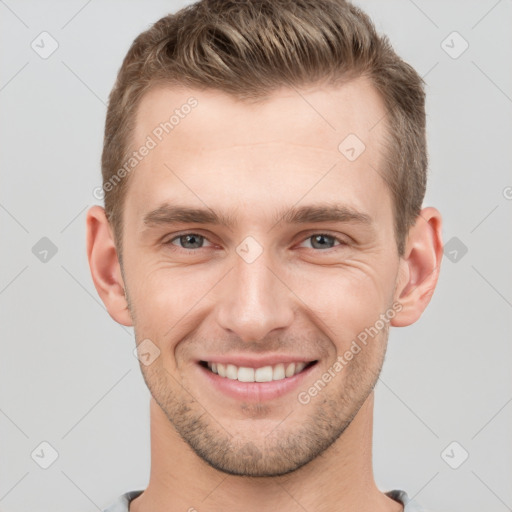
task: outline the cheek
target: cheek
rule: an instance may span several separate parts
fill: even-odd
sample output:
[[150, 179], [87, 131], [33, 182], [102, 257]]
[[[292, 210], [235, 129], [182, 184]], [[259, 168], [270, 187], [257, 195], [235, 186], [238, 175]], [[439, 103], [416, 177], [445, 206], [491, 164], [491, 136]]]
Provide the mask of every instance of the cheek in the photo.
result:
[[142, 262], [133, 266], [133, 288], [130, 292], [135, 311], [135, 319], [141, 335], [159, 340], [160, 343], [170, 343], [174, 340], [178, 340], [192, 329], [191, 323], [197, 324], [197, 314], [208, 301], [208, 297], [217, 281], [223, 276], [213, 269], [209, 270], [204, 269], [200, 271], [196, 268], [172, 268], [162, 263], [153, 265]]
[[347, 266], [338, 268], [318, 269], [310, 273], [303, 273], [297, 287], [297, 295], [302, 298], [307, 307], [315, 317], [319, 318], [318, 326], [340, 348], [344, 348], [363, 331], [367, 328], [374, 325], [380, 314], [385, 312], [390, 305], [393, 291], [393, 283], [390, 272], [384, 274], [383, 269], [372, 268], [359, 264], [351, 267]]

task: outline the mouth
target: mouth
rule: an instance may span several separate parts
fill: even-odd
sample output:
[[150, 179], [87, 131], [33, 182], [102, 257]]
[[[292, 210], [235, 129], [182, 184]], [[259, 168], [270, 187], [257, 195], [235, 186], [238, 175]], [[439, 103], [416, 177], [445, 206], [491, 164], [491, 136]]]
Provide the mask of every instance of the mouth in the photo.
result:
[[306, 362], [300, 361], [261, 366], [256, 368], [244, 366], [240, 366], [230, 363], [218, 363], [206, 361], [200, 361], [199, 364], [220, 377], [241, 382], [256, 383], [279, 381], [291, 378], [316, 364], [317, 360]]
[[318, 360], [304, 361], [285, 361], [272, 364], [255, 363], [246, 361], [239, 361], [245, 365], [236, 365], [232, 362], [226, 361], [209, 361], [203, 360], [198, 362], [196, 367], [199, 371], [198, 378], [204, 381], [203, 389], [208, 393], [213, 393], [212, 398], [218, 393], [225, 398], [254, 403], [273, 400], [288, 395], [299, 388], [305, 386], [305, 381], [318, 365]]

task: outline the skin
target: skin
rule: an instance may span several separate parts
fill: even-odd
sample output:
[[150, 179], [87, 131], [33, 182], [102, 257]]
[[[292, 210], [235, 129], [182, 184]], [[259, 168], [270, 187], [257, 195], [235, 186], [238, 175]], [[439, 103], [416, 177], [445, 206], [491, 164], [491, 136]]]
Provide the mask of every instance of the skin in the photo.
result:
[[[391, 193], [379, 173], [384, 167], [385, 106], [376, 91], [363, 78], [338, 86], [319, 86], [299, 91], [283, 88], [261, 102], [240, 102], [222, 92], [160, 87], [149, 91], [139, 107], [133, 145], [138, 148], [167, 114], [194, 96], [199, 104], [145, 157], [130, 176], [123, 218], [122, 270], [111, 229], [102, 207], [92, 206], [87, 215], [88, 256], [94, 284], [114, 321], [134, 327], [137, 344], [148, 338], [161, 352], [150, 365], [140, 367], [151, 394], [151, 475], [147, 490], [130, 504], [131, 512], [203, 510], [214, 511], [401, 511], [403, 507], [383, 494], [374, 483], [372, 464], [373, 389], [384, 360], [388, 335], [387, 323], [308, 404], [299, 403], [297, 393], [308, 390], [351, 346], [352, 341], [390, 309], [401, 304], [388, 325], [405, 326], [415, 322], [427, 306], [437, 282], [442, 253], [441, 216], [435, 208], [424, 208], [408, 235], [404, 256], [399, 256], [394, 235]], [[208, 385], [196, 361], [229, 355], [294, 354], [317, 362], [296, 390], [271, 400], [237, 400]], [[232, 227], [194, 222], [144, 224], [144, 217], [164, 204], [210, 209], [232, 217]], [[366, 215], [368, 223], [354, 219], [290, 224], [282, 220], [285, 211], [293, 207], [338, 204]], [[349, 133], [357, 134], [367, 148], [355, 161], [349, 161], [337, 148]], [[235, 250], [247, 236], [253, 237], [264, 251], [250, 264]], [[178, 236], [190, 233], [202, 236], [188, 241]]]

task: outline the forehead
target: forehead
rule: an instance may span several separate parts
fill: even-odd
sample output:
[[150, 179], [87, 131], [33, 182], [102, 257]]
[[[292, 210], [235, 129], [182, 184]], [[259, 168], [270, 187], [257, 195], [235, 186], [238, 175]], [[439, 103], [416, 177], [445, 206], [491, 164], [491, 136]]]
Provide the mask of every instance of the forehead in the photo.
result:
[[289, 199], [293, 204], [311, 188], [313, 194], [336, 194], [336, 188], [354, 206], [359, 206], [363, 196], [371, 197], [385, 186], [379, 174], [383, 168], [385, 117], [385, 107], [379, 94], [366, 79], [358, 79], [336, 87], [328, 86], [305, 89], [282, 88], [257, 101], [241, 101], [221, 91], [158, 86], [147, 92], [139, 106], [132, 140], [135, 151], [145, 145], [152, 147], [136, 165], [126, 199], [137, 207], [138, 214], [184, 194], [197, 203], [201, 196], [210, 203], [228, 204]]
[[[337, 86], [320, 86], [303, 89], [283, 87], [259, 99], [251, 100], [240, 100], [229, 94], [216, 90], [197, 90], [181, 87], [154, 86], [143, 96], [137, 111], [133, 141], [135, 145], [143, 141], [148, 134], [153, 134], [158, 140], [160, 128], [164, 130], [163, 139], [179, 138], [180, 134], [194, 142], [202, 141], [201, 147], [218, 146], [226, 144], [254, 144], [284, 140], [307, 144], [312, 147], [337, 150], [338, 143], [349, 133], [355, 133], [366, 145], [371, 145], [378, 140], [385, 123], [380, 122], [385, 115], [386, 110], [379, 94], [367, 79], [359, 78]], [[227, 131], [230, 135], [229, 139], [225, 136]], [[165, 131], [166, 122], [169, 132]]]

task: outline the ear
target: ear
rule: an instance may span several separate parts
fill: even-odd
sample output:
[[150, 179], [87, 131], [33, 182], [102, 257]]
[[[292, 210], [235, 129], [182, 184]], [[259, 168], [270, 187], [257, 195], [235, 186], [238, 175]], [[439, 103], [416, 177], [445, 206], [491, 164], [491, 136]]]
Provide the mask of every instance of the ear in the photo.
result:
[[430, 301], [435, 289], [438, 279], [443, 252], [442, 237], [442, 220], [441, 215], [437, 209], [430, 207], [422, 209], [415, 223], [409, 231], [404, 255], [400, 259], [400, 265], [395, 294], [395, 301], [401, 302], [402, 308], [391, 321], [391, 325], [400, 327], [410, 325], [418, 320]]
[[97, 291], [111, 317], [117, 322], [126, 326], [133, 326], [132, 320], [125, 295], [125, 287], [110, 224], [102, 207], [94, 206], [88, 210], [86, 222], [87, 240], [87, 254], [92, 278]]

